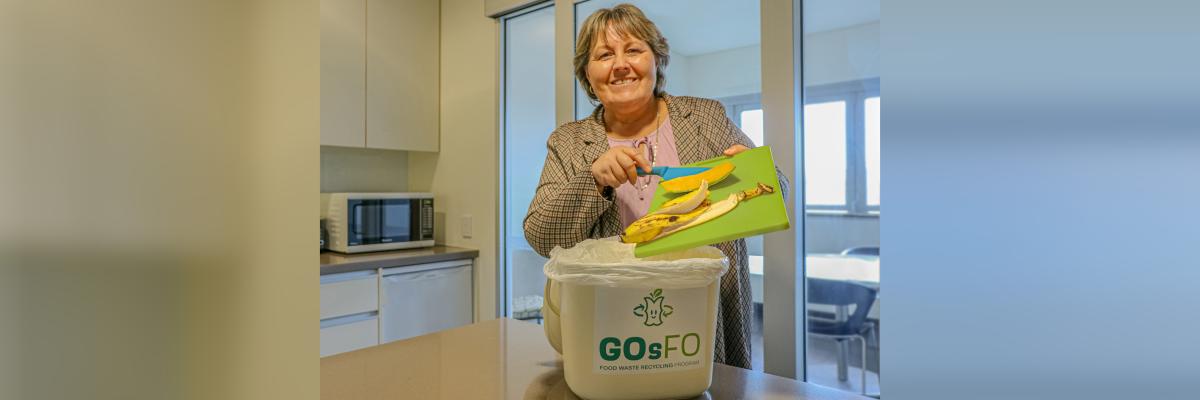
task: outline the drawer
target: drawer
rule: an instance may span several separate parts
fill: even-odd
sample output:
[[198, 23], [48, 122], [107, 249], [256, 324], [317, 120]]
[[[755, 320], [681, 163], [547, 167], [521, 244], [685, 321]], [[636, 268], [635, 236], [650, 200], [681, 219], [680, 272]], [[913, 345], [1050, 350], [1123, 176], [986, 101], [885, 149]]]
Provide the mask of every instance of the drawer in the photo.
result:
[[320, 319], [325, 319], [374, 311], [378, 311], [378, 281], [377, 274], [373, 271], [362, 271], [349, 273], [321, 276], [320, 297]]
[[326, 326], [326, 322], [322, 322], [323, 326], [320, 330], [320, 356], [322, 357], [373, 346], [378, 344], [378, 317], [374, 314], [364, 314], [360, 317], [356, 316], [344, 318], [349, 320], [338, 325]]

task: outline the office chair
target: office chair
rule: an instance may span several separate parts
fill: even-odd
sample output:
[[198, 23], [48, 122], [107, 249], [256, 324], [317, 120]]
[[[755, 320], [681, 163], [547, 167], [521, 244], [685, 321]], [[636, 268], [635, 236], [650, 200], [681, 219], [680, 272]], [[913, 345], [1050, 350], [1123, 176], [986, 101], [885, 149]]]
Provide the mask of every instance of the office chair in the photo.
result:
[[856, 247], [848, 248], [841, 252], [841, 255], [861, 255], [880, 256], [880, 247], [874, 246], [863, 246], [861, 247]]
[[[848, 353], [842, 343], [856, 339], [860, 340], [862, 361], [861, 368], [861, 392], [866, 395], [867, 341], [866, 334], [873, 334], [874, 326], [866, 321], [869, 311], [877, 296], [877, 290], [860, 284], [850, 282], [815, 278], [807, 278], [807, 302], [811, 304], [832, 305], [843, 311], [854, 305], [854, 312], [846, 317], [844, 312], [839, 312], [839, 318], [829, 319], [809, 314], [807, 331], [813, 337], [833, 339], [837, 344], [839, 351], [839, 365], [846, 365]], [[843, 381], [845, 376], [839, 376]]]

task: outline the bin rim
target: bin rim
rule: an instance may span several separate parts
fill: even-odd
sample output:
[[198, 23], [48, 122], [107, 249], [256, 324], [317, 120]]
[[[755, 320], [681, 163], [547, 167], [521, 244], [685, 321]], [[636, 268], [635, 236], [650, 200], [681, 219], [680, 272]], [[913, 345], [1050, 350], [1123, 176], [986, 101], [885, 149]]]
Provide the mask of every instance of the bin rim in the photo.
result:
[[[683, 289], [707, 286], [726, 272], [729, 265], [728, 258], [718, 249], [709, 245], [640, 259], [633, 256], [633, 245], [619, 242], [614, 238], [585, 240], [570, 248], [555, 247], [551, 252], [551, 257], [544, 267], [544, 273], [550, 279], [563, 283], [580, 285], [614, 287]], [[598, 257], [607, 257], [613, 261], [606, 262], [590, 261]]]

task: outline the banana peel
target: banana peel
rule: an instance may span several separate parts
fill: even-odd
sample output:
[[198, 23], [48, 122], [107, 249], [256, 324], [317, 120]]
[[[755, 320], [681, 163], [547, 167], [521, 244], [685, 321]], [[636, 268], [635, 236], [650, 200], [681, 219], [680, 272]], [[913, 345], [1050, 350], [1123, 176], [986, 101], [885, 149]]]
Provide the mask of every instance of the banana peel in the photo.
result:
[[702, 181], [699, 188], [685, 195], [670, 200], [662, 204], [659, 209], [649, 213], [649, 215], [668, 214], [685, 214], [697, 208], [703, 201], [707, 200], [708, 194], [708, 181]]
[[689, 223], [709, 209], [710, 203], [707, 199], [702, 199], [701, 203], [693, 209], [686, 213], [682, 214], [666, 214], [648, 215], [630, 224], [621, 237], [622, 242], [627, 243], [639, 243], [648, 241], [657, 237], [663, 230]]
[[770, 186], [759, 182], [755, 188], [749, 189], [731, 194], [725, 199], [714, 204], [703, 214], [687, 223], [663, 230], [655, 239], [667, 236], [671, 234], [694, 226], [699, 225], [732, 211], [740, 202], [745, 201], [763, 194], [773, 193], [774, 189]]
[[707, 222], [731, 211], [741, 202], [765, 194], [774, 193], [774, 188], [759, 182], [756, 187], [731, 194], [725, 199], [711, 204], [707, 199], [694, 209], [685, 214], [656, 214], [648, 215], [632, 223], [622, 236], [621, 240], [626, 243], [643, 243], [658, 239], [669, 235]]

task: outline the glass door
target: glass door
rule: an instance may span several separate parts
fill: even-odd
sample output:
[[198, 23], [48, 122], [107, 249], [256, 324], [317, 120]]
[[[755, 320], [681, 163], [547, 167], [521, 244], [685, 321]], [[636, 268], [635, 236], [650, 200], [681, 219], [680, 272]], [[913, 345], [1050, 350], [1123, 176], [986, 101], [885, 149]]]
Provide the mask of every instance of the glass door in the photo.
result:
[[534, 195], [546, 154], [546, 141], [555, 126], [554, 73], [554, 7], [545, 6], [503, 18], [502, 133], [502, 151], [503, 169], [500, 180], [503, 189], [502, 210], [503, 253], [502, 257], [505, 286], [503, 292], [504, 315], [513, 318], [540, 322], [544, 279], [542, 268], [546, 259], [535, 253], [525, 240], [522, 222]]
[[805, 371], [807, 381], [851, 392], [879, 395], [879, 354], [882, 330], [880, 307], [884, 297], [879, 277], [880, 261], [879, 223], [880, 219], [880, 180], [879, 137], [880, 76], [879, 71], [880, 5], [878, 0], [832, 1], [803, 0], [803, 128], [802, 133], [804, 172], [806, 327]]

